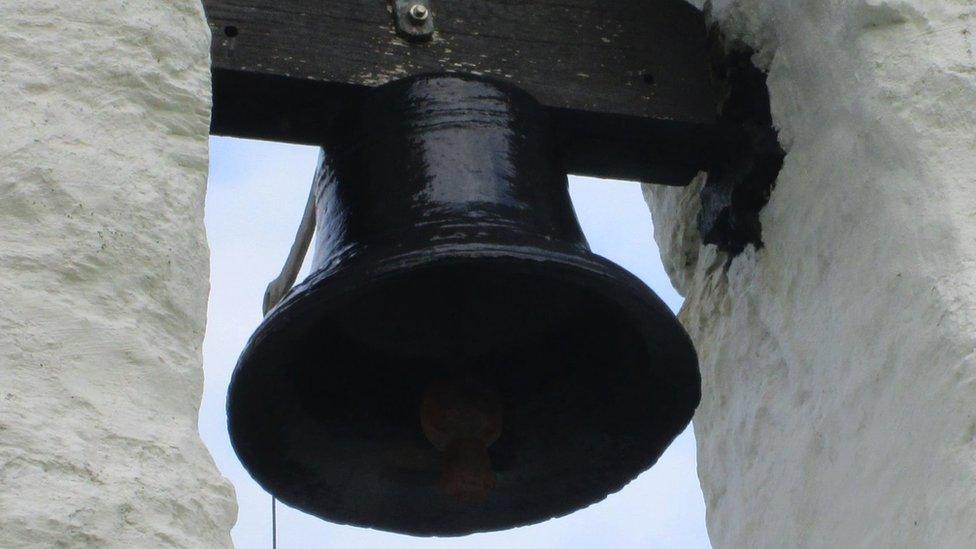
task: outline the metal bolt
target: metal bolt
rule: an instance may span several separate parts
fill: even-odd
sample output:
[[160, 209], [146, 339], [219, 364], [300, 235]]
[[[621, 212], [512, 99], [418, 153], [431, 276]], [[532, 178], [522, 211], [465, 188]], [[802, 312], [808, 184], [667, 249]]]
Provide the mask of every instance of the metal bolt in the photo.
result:
[[429, 11], [427, 7], [421, 4], [413, 4], [409, 9], [408, 13], [411, 20], [415, 24], [420, 24], [427, 20], [429, 16]]

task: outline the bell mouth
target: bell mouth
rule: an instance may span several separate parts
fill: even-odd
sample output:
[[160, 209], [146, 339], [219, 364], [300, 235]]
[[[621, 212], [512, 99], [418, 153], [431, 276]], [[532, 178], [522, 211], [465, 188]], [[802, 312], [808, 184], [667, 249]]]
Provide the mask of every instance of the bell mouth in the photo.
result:
[[[228, 422], [234, 449], [255, 480], [284, 503], [330, 521], [414, 535], [456, 536], [521, 526], [561, 516], [606, 498], [652, 465], [689, 422], [700, 399], [700, 377], [692, 344], [668, 308], [640, 280], [600, 256], [551, 243], [519, 248], [468, 243], [391, 255], [357, 256], [335, 269], [314, 274], [271, 312], [249, 342], [234, 372], [228, 395]], [[446, 458], [425, 436], [419, 413], [426, 390], [442, 380], [461, 380], [485, 387], [498, 397], [504, 421], [499, 435], [487, 449], [494, 478], [492, 489], [478, 502], [460, 502], [438, 487]]]

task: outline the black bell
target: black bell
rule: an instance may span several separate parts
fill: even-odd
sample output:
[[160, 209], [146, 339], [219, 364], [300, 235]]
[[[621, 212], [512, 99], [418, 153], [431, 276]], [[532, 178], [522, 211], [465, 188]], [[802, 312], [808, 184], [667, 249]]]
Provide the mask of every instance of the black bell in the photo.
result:
[[461, 535], [525, 525], [574, 512], [617, 491], [652, 465], [689, 422], [700, 399], [700, 378], [692, 343], [666, 305], [636, 277], [589, 250], [571, 206], [567, 182], [545, 111], [526, 93], [510, 85], [470, 76], [432, 75], [393, 82], [372, 91], [341, 121], [343, 142], [329, 144], [316, 182], [317, 232], [313, 274], [273, 309], [248, 343], [231, 380], [227, 406], [231, 440], [240, 459], [259, 484], [287, 504], [330, 521], [416, 535]]

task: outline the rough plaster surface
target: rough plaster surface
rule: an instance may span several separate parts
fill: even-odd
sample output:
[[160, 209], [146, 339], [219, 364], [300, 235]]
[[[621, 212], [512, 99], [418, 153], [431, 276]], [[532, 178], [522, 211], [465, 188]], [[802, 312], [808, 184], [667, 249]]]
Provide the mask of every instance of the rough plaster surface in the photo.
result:
[[756, 62], [769, 71], [772, 112], [788, 157], [762, 218], [765, 248], [748, 250], [730, 263], [711, 246], [702, 247], [695, 228], [698, 180], [690, 189], [647, 187], [658, 241], [674, 284], [687, 297], [681, 316], [700, 352], [705, 391], [695, 425], [710, 537], [716, 547], [908, 547], [971, 548], [976, 546], [976, 5], [970, 0], [729, 0], [716, 2], [712, 15], [729, 35], [757, 49]]
[[208, 254], [203, 228], [209, 109], [208, 33], [198, 0], [107, 0], [103, 1], [3, 0], [0, 4], [0, 270], [0, 547], [228, 547], [236, 510], [231, 487], [220, 476], [197, 434], [197, 414], [202, 388], [201, 352], [208, 290]]

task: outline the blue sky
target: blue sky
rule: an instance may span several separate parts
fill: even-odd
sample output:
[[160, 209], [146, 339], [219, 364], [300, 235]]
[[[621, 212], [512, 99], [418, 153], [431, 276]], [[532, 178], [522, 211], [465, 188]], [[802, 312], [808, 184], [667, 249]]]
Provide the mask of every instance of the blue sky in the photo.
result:
[[[248, 337], [261, 320], [261, 303], [266, 284], [279, 273], [303, 210], [318, 153], [316, 148], [225, 138], [212, 138], [206, 222], [211, 252], [211, 298], [204, 350], [205, 388], [200, 417], [200, 430], [222, 474], [234, 484], [240, 509], [233, 536], [238, 549], [270, 548], [270, 498], [245, 472], [231, 448], [226, 432], [224, 401], [229, 376]], [[395, 549], [418, 548], [445, 549], [565, 549], [710, 548], [705, 531], [704, 506], [695, 468], [695, 446], [690, 428], [677, 439], [655, 467], [606, 500], [567, 517], [504, 532], [445, 539], [416, 538], [331, 524], [278, 504], [278, 547], [282, 549]], [[651, 219], [637, 183], [570, 177], [573, 204], [593, 251], [614, 261], [641, 277], [675, 312], [682, 303], [663, 270], [653, 238]]]

